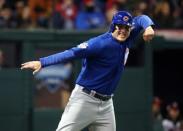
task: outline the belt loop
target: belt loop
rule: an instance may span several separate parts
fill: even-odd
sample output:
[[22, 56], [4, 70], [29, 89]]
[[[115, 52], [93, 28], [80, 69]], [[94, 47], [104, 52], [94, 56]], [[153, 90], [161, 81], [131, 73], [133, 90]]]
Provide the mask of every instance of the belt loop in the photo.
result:
[[96, 94], [96, 91], [92, 90], [91, 89], [90, 95], [93, 96]]
[[82, 90], [84, 87], [77, 84], [76, 85], [77, 88]]

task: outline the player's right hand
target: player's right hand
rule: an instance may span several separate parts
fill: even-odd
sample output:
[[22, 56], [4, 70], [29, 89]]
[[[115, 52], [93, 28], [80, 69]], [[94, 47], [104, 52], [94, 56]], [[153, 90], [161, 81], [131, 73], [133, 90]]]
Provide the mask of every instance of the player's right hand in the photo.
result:
[[145, 30], [143, 34], [143, 38], [145, 42], [146, 40], [148, 42], [153, 39], [153, 38], [155, 34], [155, 32], [151, 26], [148, 26]]
[[41, 62], [39, 61], [31, 61], [21, 64], [21, 70], [24, 69], [32, 69], [33, 70], [33, 74], [38, 73], [36, 72], [40, 71], [41, 67]]

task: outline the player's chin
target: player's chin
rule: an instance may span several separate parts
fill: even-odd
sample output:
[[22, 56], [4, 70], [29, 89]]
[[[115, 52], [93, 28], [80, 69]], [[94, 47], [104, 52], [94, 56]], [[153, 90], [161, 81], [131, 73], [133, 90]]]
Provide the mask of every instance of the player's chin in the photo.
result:
[[123, 42], [128, 38], [126, 37], [118, 37], [118, 41]]

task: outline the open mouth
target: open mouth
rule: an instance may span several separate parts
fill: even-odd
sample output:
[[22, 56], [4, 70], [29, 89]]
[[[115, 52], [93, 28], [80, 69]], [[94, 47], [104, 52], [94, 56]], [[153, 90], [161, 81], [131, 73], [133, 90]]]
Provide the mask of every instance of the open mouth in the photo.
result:
[[121, 33], [118, 35], [123, 38], [127, 37], [127, 34]]

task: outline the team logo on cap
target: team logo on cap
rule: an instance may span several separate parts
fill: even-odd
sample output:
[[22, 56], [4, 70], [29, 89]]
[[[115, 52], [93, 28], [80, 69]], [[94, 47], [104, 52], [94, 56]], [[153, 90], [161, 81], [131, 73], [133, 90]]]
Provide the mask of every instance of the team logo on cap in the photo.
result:
[[127, 22], [129, 19], [129, 17], [128, 16], [124, 16], [123, 19], [123, 21]]

